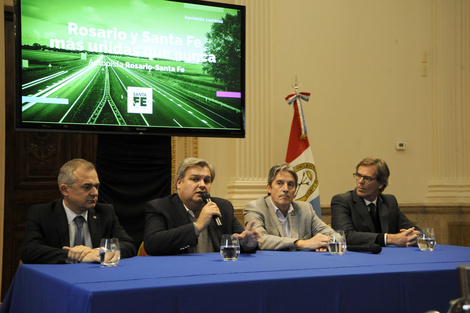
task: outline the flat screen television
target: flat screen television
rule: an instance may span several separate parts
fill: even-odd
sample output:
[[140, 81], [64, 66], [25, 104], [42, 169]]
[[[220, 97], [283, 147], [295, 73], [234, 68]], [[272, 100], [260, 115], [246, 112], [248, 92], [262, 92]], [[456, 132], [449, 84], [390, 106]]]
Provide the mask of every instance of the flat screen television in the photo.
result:
[[245, 137], [245, 6], [203, 1], [156, 0], [15, 0], [16, 34], [16, 126], [17, 130], [144, 134], [182, 136]]

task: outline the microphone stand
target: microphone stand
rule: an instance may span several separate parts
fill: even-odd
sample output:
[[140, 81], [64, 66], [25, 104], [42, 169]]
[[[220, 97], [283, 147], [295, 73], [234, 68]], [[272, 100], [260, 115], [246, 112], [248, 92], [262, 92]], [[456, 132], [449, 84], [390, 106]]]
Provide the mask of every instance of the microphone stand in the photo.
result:
[[470, 312], [470, 264], [465, 264], [467, 265], [462, 265], [458, 266], [458, 270], [459, 274], [462, 297], [451, 301], [451, 305], [447, 313], [463, 313]]

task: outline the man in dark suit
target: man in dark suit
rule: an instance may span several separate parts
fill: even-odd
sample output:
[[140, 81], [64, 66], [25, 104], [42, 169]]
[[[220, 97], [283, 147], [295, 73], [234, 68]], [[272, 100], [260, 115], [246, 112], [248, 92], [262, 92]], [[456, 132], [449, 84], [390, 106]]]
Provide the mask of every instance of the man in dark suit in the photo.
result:
[[331, 202], [332, 218], [332, 227], [337, 230], [344, 230], [347, 240], [348, 245], [372, 244], [406, 246], [416, 245], [416, 241], [419, 231], [415, 229], [415, 224], [408, 219], [400, 210], [395, 196], [382, 194], [388, 184], [388, 180], [390, 173], [388, 166], [384, 160], [369, 157], [361, 161], [356, 167], [356, 172], [354, 176], [356, 180], [356, 189], [333, 197]]
[[120, 245], [120, 258], [133, 257], [136, 253], [136, 248], [132, 239], [121, 226], [111, 204], [97, 203], [98, 197], [99, 179], [93, 164], [83, 159], [73, 159], [64, 164], [61, 168], [58, 178], [59, 187], [63, 197], [50, 203], [34, 205], [29, 209], [26, 219], [26, 225], [22, 248], [21, 260], [25, 263], [46, 263], [50, 264], [86, 262], [99, 262], [99, 246], [102, 238], [118, 238]]
[[[189, 253], [219, 252], [222, 234], [238, 234], [242, 252], [252, 252], [257, 250], [259, 234], [250, 224], [245, 230], [234, 216], [234, 209], [231, 203], [224, 199], [213, 197], [208, 204], [202, 198], [202, 192], [210, 192], [211, 185], [215, 177], [215, 171], [211, 164], [204, 160], [195, 158], [187, 158], [181, 164], [176, 175], [175, 185], [177, 192], [167, 197], [153, 200], [146, 204], [146, 219], [144, 235], [144, 244], [145, 252], [150, 255], [169, 255]], [[221, 219], [222, 227], [218, 228], [213, 218], [215, 215]]]

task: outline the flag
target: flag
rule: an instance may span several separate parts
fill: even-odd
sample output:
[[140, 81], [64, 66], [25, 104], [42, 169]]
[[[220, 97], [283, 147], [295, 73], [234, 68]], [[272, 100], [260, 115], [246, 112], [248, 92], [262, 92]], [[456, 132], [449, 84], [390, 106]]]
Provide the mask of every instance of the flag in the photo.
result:
[[317, 173], [307, 134], [307, 130], [304, 118], [302, 107], [301, 100], [308, 101], [311, 93], [301, 92], [297, 92], [286, 97], [286, 101], [294, 106], [294, 112], [286, 157], [286, 162], [290, 164], [298, 174], [298, 183], [295, 196], [295, 201], [303, 201], [311, 203], [318, 217], [321, 218], [321, 211]]

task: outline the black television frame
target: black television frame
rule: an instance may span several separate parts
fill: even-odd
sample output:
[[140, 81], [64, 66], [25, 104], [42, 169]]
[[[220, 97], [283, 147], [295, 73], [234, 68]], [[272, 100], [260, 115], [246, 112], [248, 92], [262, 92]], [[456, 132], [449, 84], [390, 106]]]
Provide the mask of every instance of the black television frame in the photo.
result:
[[245, 117], [246, 89], [245, 85], [246, 49], [246, 11], [245, 6], [208, 1], [192, 0], [165, 0], [165, 1], [224, 8], [239, 10], [241, 17], [241, 38], [240, 47], [241, 51], [240, 86], [240, 92], [238, 97], [240, 98], [239, 117], [237, 128], [215, 128], [179, 127], [157, 126], [145, 126], [135, 125], [131, 126], [113, 125], [99, 125], [64, 123], [40, 122], [32, 122], [24, 121], [22, 117], [22, 82], [23, 78], [22, 63], [21, 0], [15, 0], [14, 5], [16, 33], [15, 34], [15, 99], [15, 131], [37, 131], [54, 132], [77, 133], [106, 134], [123, 134], [177, 136], [204, 137], [218, 137], [241, 138], [245, 138]]

